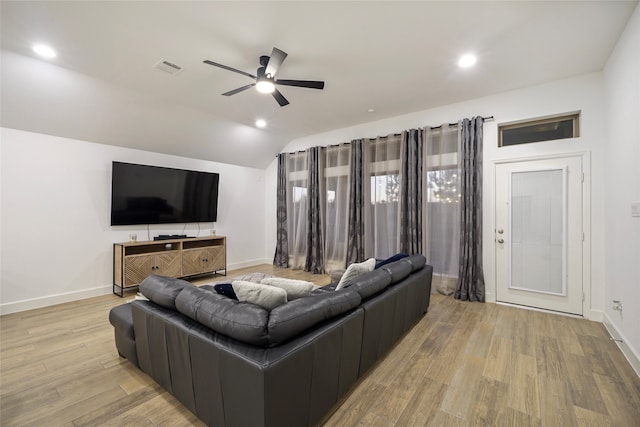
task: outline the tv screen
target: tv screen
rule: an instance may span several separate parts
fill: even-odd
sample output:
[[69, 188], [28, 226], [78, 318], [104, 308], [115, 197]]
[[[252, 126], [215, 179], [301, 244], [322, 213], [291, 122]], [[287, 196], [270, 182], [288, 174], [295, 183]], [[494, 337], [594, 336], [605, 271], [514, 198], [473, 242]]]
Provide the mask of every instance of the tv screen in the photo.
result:
[[167, 224], [174, 223], [213, 222], [217, 221], [217, 207], [219, 174], [213, 173], [134, 164], [113, 161], [112, 169], [111, 225]]

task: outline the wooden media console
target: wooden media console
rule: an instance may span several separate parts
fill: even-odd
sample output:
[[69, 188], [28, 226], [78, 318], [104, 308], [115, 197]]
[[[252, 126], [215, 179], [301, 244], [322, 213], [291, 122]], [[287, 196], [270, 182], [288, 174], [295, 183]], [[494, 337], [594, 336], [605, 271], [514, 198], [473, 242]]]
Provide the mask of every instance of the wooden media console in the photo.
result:
[[212, 236], [210, 237], [186, 238], [137, 242], [114, 243], [114, 266], [113, 293], [122, 297], [125, 289], [135, 288], [149, 275], [160, 275], [172, 277], [187, 277], [201, 274], [216, 273], [223, 270], [226, 276], [226, 238], [222, 236]]

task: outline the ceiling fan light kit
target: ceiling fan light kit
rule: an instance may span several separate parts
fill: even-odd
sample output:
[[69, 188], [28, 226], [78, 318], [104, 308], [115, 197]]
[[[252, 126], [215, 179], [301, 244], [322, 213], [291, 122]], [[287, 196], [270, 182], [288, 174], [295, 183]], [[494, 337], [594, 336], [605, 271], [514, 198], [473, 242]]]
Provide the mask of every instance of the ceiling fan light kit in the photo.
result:
[[203, 61], [204, 63], [244, 75], [255, 80], [255, 82], [221, 94], [227, 96], [231, 96], [255, 86], [258, 91], [262, 93], [271, 93], [274, 98], [281, 107], [288, 105], [289, 101], [276, 89], [276, 85], [290, 86], [323, 90], [324, 86], [324, 81], [292, 80], [276, 80], [275, 76], [282, 63], [287, 56], [286, 52], [274, 47], [270, 56], [261, 56], [259, 59], [260, 66], [255, 75], [224, 65], [208, 60]]
[[264, 93], [270, 93], [274, 92], [275, 88], [275, 86], [273, 82], [267, 79], [263, 79], [265, 80], [258, 80], [256, 84], [256, 88], [259, 92]]

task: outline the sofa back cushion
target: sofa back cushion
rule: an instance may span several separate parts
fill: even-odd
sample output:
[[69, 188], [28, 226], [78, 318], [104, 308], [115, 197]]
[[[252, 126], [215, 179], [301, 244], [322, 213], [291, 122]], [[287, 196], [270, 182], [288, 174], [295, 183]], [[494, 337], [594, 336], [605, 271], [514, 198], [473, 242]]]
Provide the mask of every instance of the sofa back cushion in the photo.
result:
[[333, 292], [328, 292], [297, 299], [275, 308], [271, 311], [268, 322], [269, 346], [275, 346], [322, 322], [340, 315], [358, 306], [362, 300], [360, 296], [355, 290], [346, 289]]
[[409, 262], [412, 266], [412, 271], [416, 271], [422, 269], [426, 263], [426, 259], [423, 255], [419, 254], [414, 254], [404, 259], [404, 262]]
[[388, 273], [391, 277], [391, 284], [394, 284], [400, 281], [409, 275], [413, 270], [412, 264], [405, 259], [403, 259], [386, 265], [377, 270], [380, 271], [384, 271]]
[[361, 275], [353, 279], [347, 284], [346, 288], [357, 291], [363, 300], [379, 292], [388, 286], [391, 282], [391, 275], [384, 270], [378, 269]]
[[264, 346], [268, 344], [267, 324], [269, 317], [269, 312], [258, 305], [240, 302], [208, 290], [194, 286], [182, 290], [175, 300], [177, 310], [181, 313], [219, 333], [223, 334], [231, 338], [253, 345]]
[[141, 293], [152, 302], [165, 308], [176, 310], [175, 300], [179, 293], [185, 288], [194, 287], [192, 284], [184, 280], [162, 276], [152, 275], [144, 279], [139, 288]]

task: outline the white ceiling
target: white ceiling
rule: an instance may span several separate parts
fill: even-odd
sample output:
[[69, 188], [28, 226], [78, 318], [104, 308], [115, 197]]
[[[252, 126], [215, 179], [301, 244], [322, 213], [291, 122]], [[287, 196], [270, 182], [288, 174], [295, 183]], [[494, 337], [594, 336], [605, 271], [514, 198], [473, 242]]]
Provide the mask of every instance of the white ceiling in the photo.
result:
[[[299, 137], [412, 112], [590, 72], [601, 71], [638, 1], [627, 1], [387, 2], [373, 1], [337, 2], [91, 1], [1, 1], [2, 84], [1, 126], [67, 137], [264, 169], [287, 143]], [[324, 91], [290, 87], [279, 87], [291, 104], [281, 109], [272, 97], [249, 90], [227, 98], [219, 94], [252, 82], [250, 78], [201, 63], [207, 59], [255, 74], [260, 55], [269, 55], [274, 45], [290, 54], [277, 73], [280, 79], [325, 80]], [[31, 44], [45, 41], [59, 53], [54, 60], [40, 60], [31, 50]], [[151, 68], [161, 58], [180, 65], [184, 71], [173, 76]], [[479, 61], [473, 69], [459, 69], [455, 62], [464, 52], [475, 52]], [[262, 117], [269, 123], [266, 129], [256, 129], [253, 122]]]

